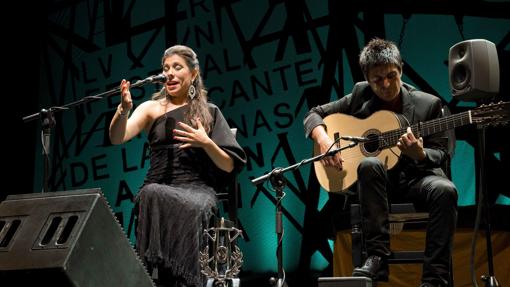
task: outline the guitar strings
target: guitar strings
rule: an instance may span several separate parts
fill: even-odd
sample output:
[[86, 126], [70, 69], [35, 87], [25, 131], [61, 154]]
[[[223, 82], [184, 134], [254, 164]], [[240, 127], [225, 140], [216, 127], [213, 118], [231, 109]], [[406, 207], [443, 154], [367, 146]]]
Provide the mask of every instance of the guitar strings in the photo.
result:
[[[448, 130], [460, 126], [470, 123], [469, 116], [469, 112], [465, 112], [446, 117], [438, 118], [427, 122], [410, 125], [408, 120], [404, 117], [414, 134], [417, 134], [423, 136], [427, 136], [439, 132]], [[387, 147], [394, 146], [402, 134], [406, 133], [407, 127], [398, 129], [382, 133], [377, 140], [383, 141], [386, 144], [379, 147]]]
[[[427, 136], [436, 133], [436, 130], [440, 131], [444, 131], [471, 123], [469, 117], [469, 111], [439, 118], [423, 123], [411, 125], [408, 119], [403, 115], [402, 115], [408, 126], [410, 126], [413, 133], [423, 136]], [[381, 133], [376, 137], [369, 137], [369, 140], [360, 144], [363, 145], [376, 143], [380, 143], [377, 149], [382, 150], [388, 148], [395, 156], [400, 157], [393, 149], [401, 135], [405, 133], [408, 127], [398, 129]], [[359, 152], [349, 149], [341, 152], [343, 161], [366, 157], [362, 154], [359, 154]], [[321, 161], [326, 155], [339, 140], [339, 137], [327, 150], [320, 159]]]

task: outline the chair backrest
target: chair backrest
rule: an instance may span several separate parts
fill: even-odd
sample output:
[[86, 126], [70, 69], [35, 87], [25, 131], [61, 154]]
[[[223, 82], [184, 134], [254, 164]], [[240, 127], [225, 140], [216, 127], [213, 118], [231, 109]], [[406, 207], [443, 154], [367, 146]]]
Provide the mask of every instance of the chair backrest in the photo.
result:
[[[237, 216], [237, 212], [239, 196], [238, 182], [236, 176], [231, 183], [226, 188], [223, 192], [217, 194], [218, 201], [223, 202], [223, 208], [228, 214], [229, 219], [237, 226], [238, 221]], [[231, 128], [232, 135], [233, 134], [235, 138], [237, 134], [237, 128]]]
[[[455, 153], [456, 143], [456, 138], [455, 131], [454, 129], [450, 129], [445, 132], [445, 134], [448, 138], [447, 150], [448, 152], [449, 157], [445, 162], [443, 169], [448, 178], [451, 179], [451, 160], [452, 160]], [[448, 106], [443, 106], [442, 109], [442, 117], [450, 116], [451, 114], [450, 110], [449, 110]]]

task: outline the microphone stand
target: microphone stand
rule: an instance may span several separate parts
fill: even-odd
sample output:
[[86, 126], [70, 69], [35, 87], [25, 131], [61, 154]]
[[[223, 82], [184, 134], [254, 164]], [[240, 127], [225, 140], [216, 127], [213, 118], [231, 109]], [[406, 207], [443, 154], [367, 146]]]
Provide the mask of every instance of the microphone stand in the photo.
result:
[[301, 161], [285, 168], [275, 168], [269, 173], [254, 179], [251, 181], [253, 185], [258, 185], [268, 180], [268, 178], [273, 188], [276, 192], [276, 222], [277, 246], [278, 278], [270, 277], [270, 285], [277, 287], [283, 287], [288, 285], [285, 282], [285, 275], [283, 267], [283, 256], [282, 247], [284, 230], [282, 218], [282, 200], [284, 196], [283, 190], [286, 185], [286, 181], [283, 175], [286, 172], [296, 170], [303, 165], [320, 160], [327, 156], [332, 156], [345, 149], [351, 148], [357, 145], [359, 141], [354, 141], [347, 145], [313, 157]]
[[49, 183], [50, 163], [50, 152], [51, 130], [55, 125], [55, 119], [53, 115], [54, 110], [50, 109], [48, 110], [42, 109], [40, 113], [41, 114], [42, 130], [42, 151], [44, 158], [44, 171], [43, 169], [44, 175], [43, 189], [42, 191], [43, 193], [48, 192]]
[[[105, 98], [120, 92], [120, 87], [118, 87], [98, 94], [84, 97], [82, 99], [60, 106], [54, 106], [47, 109], [43, 109], [39, 112], [22, 118], [25, 123], [38, 119], [41, 119], [42, 135], [42, 152], [44, 157], [43, 176], [43, 193], [49, 191], [50, 168], [50, 164], [51, 136], [53, 127], [57, 124], [54, 116], [55, 112], [68, 110], [70, 108]], [[130, 85], [130, 87], [138, 87], [148, 83], [152, 83], [156, 81], [160, 81], [162, 76], [159, 75], [146, 78], [138, 81]]]

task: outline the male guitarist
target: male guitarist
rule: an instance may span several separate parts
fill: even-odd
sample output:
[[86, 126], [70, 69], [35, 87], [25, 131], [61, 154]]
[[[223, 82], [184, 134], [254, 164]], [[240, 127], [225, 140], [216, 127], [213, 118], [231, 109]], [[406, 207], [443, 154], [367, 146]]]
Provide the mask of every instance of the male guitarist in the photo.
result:
[[[444, 133], [433, 134], [424, 138], [414, 134], [409, 127], [397, 136], [397, 151], [401, 151], [400, 159], [394, 168], [387, 170], [384, 162], [376, 157], [368, 156], [361, 160], [357, 169], [357, 189], [362, 211], [362, 226], [366, 241], [367, 258], [363, 266], [354, 269], [353, 276], [365, 276], [382, 281], [388, 281], [388, 266], [385, 260], [391, 253], [389, 246], [388, 197], [393, 201], [411, 200], [419, 208], [429, 212], [430, 220], [428, 225], [421, 286], [446, 286], [448, 282], [449, 263], [457, 214], [457, 191], [453, 183], [447, 179], [441, 167], [447, 158], [447, 138]], [[314, 140], [322, 154], [335, 143], [329, 136], [323, 118], [334, 113], [347, 114], [364, 120], [378, 110], [388, 110], [400, 115], [403, 128], [440, 117], [442, 108], [440, 99], [434, 96], [417, 90], [413, 87], [401, 81], [403, 63], [398, 49], [393, 42], [380, 39], [373, 39], [363, 49], [359, 57], [359, 63], [366, 81], [357, 83], [351, 93], [336, 101], [312, 108], [306, 115], [304, 120], [305, 134]], [[321, 161], [324, 166], [342, 170], [344, 161], [341, 154], [337, 153], [333, 156], [326, 157]]]

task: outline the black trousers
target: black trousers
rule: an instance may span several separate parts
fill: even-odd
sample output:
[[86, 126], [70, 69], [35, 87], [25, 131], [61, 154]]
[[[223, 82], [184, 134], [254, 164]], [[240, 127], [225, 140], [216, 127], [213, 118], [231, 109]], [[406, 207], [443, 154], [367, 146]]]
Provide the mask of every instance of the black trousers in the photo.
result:
[[429, 282], [439, 286], [445, 285], [448, 281], [449, 262], [451, 255], [457, 216], [457, 191], [453, 183], [445, 177], [429, 174], [407, 179], [395, 174], [388, 174], [380, 160], [374, 157], [369, 157], [362, 160], [358, 168], [358, 191], [363, 220], [362, 226], [365, 237], [365, 242], [368, 255], [377, 255], [384, 258], [390, 255], [389, 240], [389, 226], [388, 215], [389, 211], [388, 198], [411, 201], [417, 208], [428, 211], [430, 217], [426, 232], [426, 242], [422, 278], [422, 282]]

